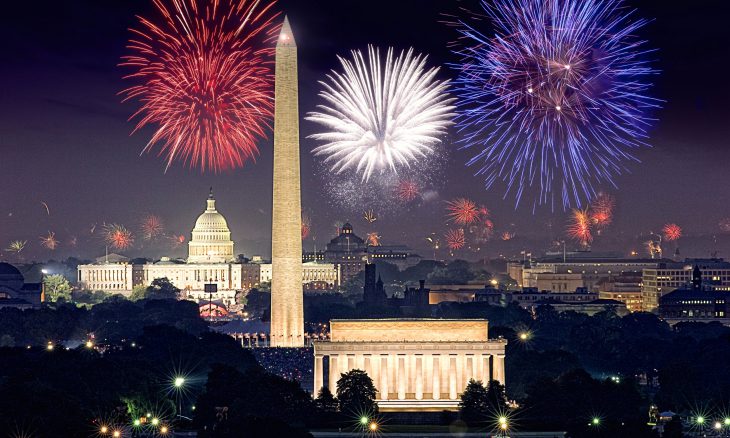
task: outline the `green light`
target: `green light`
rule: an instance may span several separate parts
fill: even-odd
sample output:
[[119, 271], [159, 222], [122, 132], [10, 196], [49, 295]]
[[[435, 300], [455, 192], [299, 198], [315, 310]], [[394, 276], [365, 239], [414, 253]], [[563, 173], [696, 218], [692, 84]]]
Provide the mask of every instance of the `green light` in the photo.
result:
[[699, 424], [703, 424], [705, 420], [706, 419], [702, 416], [698, 416], [696, 419], [696, 422]]
[[139, 426], [141, 425], [141, 421], [139, 419], [135, 419], [133, 422], [134, 427], [135, 426]]
[[363, 425], [367, 425], [369, 420], [370, 419], [366, 416], [362, 416], [360, 419], [360, 424]]
[[724, 420], [724, 424], [727, 426], [730, 426], [730, 418], [725, 418]]
[[594, 417], [592, 420], [592, 424], [595, 426], [599, 425], [600, 423], [600, 419], [598, 417]]
[[158, 418], [154, 418], [151, 420], [151, 424], [154, 426], [157, 426], [159, 424], [160, 420]]

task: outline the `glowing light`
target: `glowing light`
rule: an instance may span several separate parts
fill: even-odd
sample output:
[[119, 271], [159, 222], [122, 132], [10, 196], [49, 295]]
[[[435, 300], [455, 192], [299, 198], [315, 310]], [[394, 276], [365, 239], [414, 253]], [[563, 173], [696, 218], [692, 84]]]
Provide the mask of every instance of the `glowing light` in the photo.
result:
[[55, 236], [54, 232], [49, 231], [46, 236], [41, 236], [40, 239], [41, 246], [49, 250], [53, 251], [58, 247], [59, 243]]
[[674, 241], [679, 239], [682, 235], [682, 228], [678, 225], [674, 223], [669, 223], [664, 226], [662, 230], [663, 236], [665, 240], [670, 241]]
[[702, 416], [698, 416], [696, 419], [696, 423], [699, 424], [703, 424], [705, 422], [705, 418]]
[[174, 380], [174, 386], [177, 388], [179, 388], [183, 386], [185, 382], [185, 378], [183, 377], [176, 377]]
[[363, 416], [361, 417], [360, 418], [360, 424], [364, 425], [368, 424], [369, 418], [367, 416]]
[[147, 125], [158, 125], [144, 151], [149, 152], [155, 144], [161, 145], [159, 155], [166, 155], [166, 170], [175, 160], [215, 172], [240, 167], [258, 154], [257, 140], [266, 136], [273, 110], [273, 80], [272, 67], [277, 28], [274, 24], [279, 13], [272, 13], [275, 1], [263, 2], [252, 0], [223, 0], [212, 2], [201, 2], [197, 0], [156, 0], [154, 4], [164, 20], [159, 23], [140, 17], [140, 29], [132, 29], [133, 35], [127, 46], [131, 54], [122, 57], [121, 65], [134, 70], [124, 78], [135, 80], [139, 83], [124, 90], [125, 100], [138, 100], [142, 105], [132, 117], [139, 117], [134, 133]]
[[718, 429], [722, 429], [723, 426], [721, 422], [717, 421], [714, 424], [714, 428], [720, 430]]
[[378, 427], [377, 423], [373, 422], [371, 422], [369, 426], [369, 428], [371, 431], [375, 431], [379, 428]]
[[520, 332], [519, 335], [519, 339], [522, 341], [526, 341], [530, 339], [531, 335], [529, 332]]
[[133, 425], [137, 427], [141, 425], [141, 421], [140, 419], [136, 419], [133, 421]]
[[581, 246], [587, 246], [592, 242], [593, 238], [591, 231], [591, 224], [589, 212], [586, 210], [573, 209], [571, 215], [567, 229], [567, 233], [569, 237], [580, 242]]
[[101, 434], [105, 434], [108, 433], [108, 427], [104, 425], [103, 424], [100, 428], [100, 432]]
[[87, 340], [85, 344], [86, 348], [90, 349], [93, 348], [94, 345], [92, 341], [91, 340]]
[[167, 434], [169, 430], [167, 426], [161, 426], [159, 430], [160, 434]]
[[318, 107], [319, 111], [309, 113], [306, 118], [326, 128], [325, 132], [313, 134], [309, 137], [325, 143], [312, 151], [318, 156], [325, 156], [324, 162], [330, 164], [333, 171], [340, 173], [350, 169], [361, 175], [363, 181], [367, 181], [374, 172], [396, 174], [399, 167], [408, 168], [420, 159], [430, 155], [451, 123], [453, 99], [447, 95], [448, 81], [434, 80], [439, 68], [426, 69], [426, 56], [418, 55], [411, 49], [396, 56], [390, 47], [383, 61], [378, 48], [369, 46], [367, 62], [361, 51], [352, 51], [352, 60], [339, 57], [343, 72], [332, 72], [325, 81], [320, 82], [324, 89], [319, 96], [326, 102]]
[[151, 423], [154, 427], [155, 426], [159, 425], [160, 421], [158, 417], [157, 419], [156, 417], [151, 419]]
[[53, 351], [55, 347], [54, 347], [53, 343], [49, 342], [48, 342], [46, 346], [47, 351]]
[[601, 421], [600, 418], [596, 417], [594, 417], [591, 422], [593, 424], [591, 425], [597, 426], [599, 425]]
[[476, 152], [466, 165], [476, 167], [475, 173], [484, 177], [487, 189], [499, 184], [504, 186], [505, 195], [512, 195], [517, 206], [523, 198], [532, 197], [533, 206], [562, 204], [564, 209], [583, 206], [593, 197], [600, 185], [611, 184], [615, 176], [627, 171], [626, 162], [635, 161], [633, 151], [647, 146], [648, 130], [653, 121], [650, 114], [661, 105], [660, 101], [648, 96], [656, 72], [647, 61], [649, 50], [638, 35], [648, 20], [634, 19], [634, 11], [625, 7], [622, 0], [588, 0], [577, 2], [566, 0], [495, 0], [479, 2], [482, 10], [464, 14], [451, 24], [457, 29], [460, 38], [452, 45], [462, 61], [452, 66], [458, 75], [454, 89], [459, 96], [457, 123], [462, 143]]
[[113, 431], [112, 435], [114, 438], [118, 438], [121, 437], [121, 431], [117, 430]]

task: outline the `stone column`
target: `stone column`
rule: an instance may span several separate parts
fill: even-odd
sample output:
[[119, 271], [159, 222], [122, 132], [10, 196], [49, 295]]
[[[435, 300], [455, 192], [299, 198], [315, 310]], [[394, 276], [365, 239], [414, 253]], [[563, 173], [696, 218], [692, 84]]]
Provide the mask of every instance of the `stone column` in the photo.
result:
[[415, 396], [416, 400], [423, 400], [423, 355], [415, 355]]
[[431, 373], [432, 381], [432, 397], [435, 401], [440, 399], [440, 378], [441, 380], [440, 372], [440, 355], [432, 355], [432, 369]]
[[396, 382], [398, 394], [398, 399], [403, 401], [406, 397], [406, 388], [407, 384], [406, 377], [406, 355], [400, 354], [397, 357], [397, 380]]
[[490, 379], [490, 355], [486, 354], [481, 354], [479, 357], [479, 380], [481, 380], [486, 387]]
[[318, 354], [319, 355], [315, 355], [314, 368], [314, 386], [312, 394], [315, 398], [323, 385], [323, 356]]
[[504, 362], [505, 354], [498, 354], [494, 356], [495, 361], [494, 366], [494, 380], [498, 381], [504, 385], [505, 383], [505, 375]]
[[454, 400], [457, 398], [457, 383], [456, 379], [457, 377], [456, 373], [457, 361], [457, 355], [449, 355], [448, 360], [448, 368], [449, 390], [449, 399]]
[[456, 371], [456, 389], [458, 395], [463, 391], [466, 381], [466, 362], [465, 357], [463, 353], [459, 353], [456, 357], [456, 362], [457, 366]]
[[375, 382], [374, 377], [372, 372], [371, 359], [371, 355], [369, 354], [363, 354], [362, 356], [361, 354], [362, 360], [362, 368], [365, 373]]
[[332, 394], [336, 394], [337, 381], [339, 378], [339, 358], [337, 354], [329, 354], [329, 388]]
[[464, 389], [468, 383], [472, 379], [477, 379], [476, 367], [475, 358], [473, 354], [468, 354], [465, 358], [465, 364]]
[[389, 388], [388, 382], [389, 378], [388, 355], [383, 353], [380, 357], [380, 382], [381, 400], [388, 400]]
[[348, 354], [347, 357], [346, 372], [356, 368], [355, 359], [355, 355], [352, 354]]

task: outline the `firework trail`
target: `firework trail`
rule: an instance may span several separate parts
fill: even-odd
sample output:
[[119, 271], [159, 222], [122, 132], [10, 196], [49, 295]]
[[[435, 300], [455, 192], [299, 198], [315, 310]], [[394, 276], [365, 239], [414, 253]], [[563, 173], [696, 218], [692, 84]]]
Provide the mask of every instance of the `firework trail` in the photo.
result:
[[375, 223], [373, 222], [377, 221], [377, 216], [372, 209], [367, 211], [363, 212], [363, 217], [366, 222], [370, 224]]
[[54, 232], [49, 231], [47, 235], [40, 237], [40, 244], [45, 248], [52, 251], [58, 247], [59, 243], [55, 236]]
[[16, 254], [18, 254], [24, 250], [27, 244], [27, 240], [16, 240], [11, 242], [10, 242], [8, 246], [5, 250], [7, 252], [12, 252]]
[[589, 209], [590, 218], [592, 223], [597, 229], [599, 233], [613, 221], [613, 212], [615, 205], [615, 198], [608, 194], [600, 192], [592, 202]]
[[419, 187], [417, 183], [411, 180], [401, 180], [398, 184], [396, 188], [396, 194], [399, 199], [404, 202], [408, 202], [412, 201], [417, 198], [420, 194]]
[[130, 248], [134, 243], [134, 237], [132, 233], [122, 225], [113, 223], [104, 226], [104, 239], [107, 244], [118, 250], [124, 250]]
[[663, 226], [662, 232], [664, 240], [669, 241], [675, 241], [679, 239], [682, 235], [682, 228], [678, 225], [674, 223], [670, 223]]
[[381, 236], [376, 232], [368, 232], [366, 236], [366, 244], [369, 246], [380, 246], [381, 244]]
[[141, 233], [144, 240], [152, 240], [162, 235], [163, 235], [164, 229], [163, 223], [161, 219], [156, 215], [150, 214], [143, 218], [141, 222], [140, 227]]
[[591, 230], [591, 221], [589, 212], [586, 210], [573, 209], [570, 218], [568, 226], [566, 231], [569, 237], [579, 242], [582, 246], [587, 247], [592, 242], [593, 238]]
[[312, 226], [310, 217], [306, 214], [302, 214], [301, 225], [301, 236], [302, 240], [304, 240], [308, 238], [311, 233], [311, 226]]
[[50, 216], [50, 210], [47, 203], [45, 202], [41, 202], [41, 203], [44, 207], [46, 211], [48, 216]]
[[449, 221], [459, 225], [468, 225], [472, 224], [479, 219], [482, 211], [474, 202], [466, 198], [458, 198], [451, 201], [446, 201]]
[[[660, 101], [648, 96], [652, 77], [657, 73], [646, 60], [651, 51], [636, 35], [648, 21], [634, 18], [634, 12], [625, 7], [622, 0], [504, 0], [481, 0], [482, 11], [458, 18], [452, 22], [460, 34], [454, 50], [462, 59], [454, 68], [459, 73], [454, 86], [459, 97], [457, 122], [463, 146], [477, 151], [466, 165], [477, 167], [476, 174], [484, 176], [487, 189], [498, 183], [505, 185], [505, 196], [514, 196], [516, 206], [534, 190], [533, 207], [562, 203], [563, 209], [582, 206], [595, 196], [597, 187], [603, 184], [613, 184], [613, 178], [626, 170], [626, 161], [636, 161], [632, 151], [647, 145], [647, 130], [653, 121], [648, 114], [662, 105]], [[485, 16], [492, 20], [493, 36], [486, 35], [479, 27]]]
[[352, 51], [352, 61], [339, 57], [343, 72], [332, 71], [325, 81], [319, 82], [324, 89], [319, 95], [326, 103], [318, 106], [319, 111], [309, 113], [305, 119], [323, 126], [325, 131], [308, 137], [325, 143], [313, 149], [314, 155], [325, 156], [324, 162], [331, 165], [331, 169], [338, 174], [352, 168], [361, 175], [362, 181], [367, 181], [373, 173], [397, 173], [399, 168], [408, 168], [418, 160], [431, 154], [451, 123], [454, 100], [447, 95], [448, 81], [434, 80], [439, 68], [426, 69], [426, 56], [414, 55], [413, 48], [396, 56], [392, 48], [388, 49], [385, 60], [380, 57], [379, 49], [369, 46], [367, 62], [361, 51]]
[[445, 240], [449, 249], [452, 251], [458, 250], [464, 247], [465, 243], [465, 234], [463, 229], [459, 228], [460, 229], [451, 229], [447, 231], [444, 237]]
[[133, 71], [124, 77], [139, 83], [122, 91], [124, 101], [137, 100], [142, 105], [131, 118], [139, 117], [134, 133], [147, 125], [156, 125], [156, 130], [142, 152], [148, 152], [156, 145], [160, 145], [159, 155], [166, 155], [166, 171], [175, 160], [215, 172], [240, 167], [259, 153], [255, 141], [266, 136], [273, 113], [273, 65], [274, 43], [278, 29], [275, 25], [279, 13], [273, 13], [274, 1], [242, 0], [155, 0], [154, 4], [162, 19], [159, 23], [139, 16], [139, 28], [131, 30], [132, 36], [127, 46], [131, 54], [122, 57], [121, 65]]

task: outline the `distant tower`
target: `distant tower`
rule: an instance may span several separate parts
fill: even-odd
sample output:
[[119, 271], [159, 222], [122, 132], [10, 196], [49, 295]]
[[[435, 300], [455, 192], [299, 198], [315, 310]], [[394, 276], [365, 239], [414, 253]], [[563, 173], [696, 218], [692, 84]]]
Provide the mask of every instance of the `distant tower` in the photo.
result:
[[276, 47], [275, 87], [274, 152], [273, 185], [272, 251], [271, 317], [270, 342], [273, 347], [300, 347], [304, 345], [301, 219], [298, 92], [297, 50], [294, 38], [288, 19], [285, 17]]

